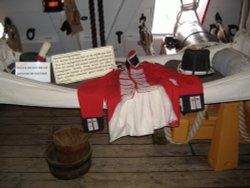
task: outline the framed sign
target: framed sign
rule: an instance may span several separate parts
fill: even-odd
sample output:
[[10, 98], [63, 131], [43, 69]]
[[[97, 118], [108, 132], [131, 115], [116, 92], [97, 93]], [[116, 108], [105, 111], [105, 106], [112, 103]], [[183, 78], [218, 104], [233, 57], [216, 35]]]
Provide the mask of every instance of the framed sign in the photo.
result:
[[105, 75], [107, 73], [113, 69], [115, 65], [114, 51], [112, 46], [107, 46], [105, 47], [95, 48], [91, 49], [73, 52], [56, 55], [52, 56], [51, 59], [52, 64], [55, 76], [55, 80], [57, 84], [66, 84], [93, 78]]

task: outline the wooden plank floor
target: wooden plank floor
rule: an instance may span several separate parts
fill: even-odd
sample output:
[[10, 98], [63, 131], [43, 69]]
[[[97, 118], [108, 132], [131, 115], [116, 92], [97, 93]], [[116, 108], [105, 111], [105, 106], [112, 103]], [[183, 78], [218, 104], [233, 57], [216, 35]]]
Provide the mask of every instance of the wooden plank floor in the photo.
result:
[[220, 187], [237, 188], [250, 187], [250, 147], [248, 144], [240, 146], [240, 154], [239, 167], [234, 170], [230, 170], [222, 172], [214, 172], [208, 164], [207, 159], [209, 145], [209, 141], [192, 141], [188, 144], [182, 145], [166, 144], [168, 145], [153, 145], [151, 136], [137, 137], [124, 137], [111, 144], [108, 141], [109, 137], [107, 131], [101, 133], [91, 134], [89, 140], [93, 150], [92, 161], [92, 165], [88, 173], [81, 177], [73, 180], [59, 180], [53, 177], [50, 172], [46, 161], [44, 157], [44, 152], [51, 140], [52, 131], [60, 127], [73, 126], [77, 126], [81, 127], [80, 117], [78, 109], [62, 109], [30, 107], [10, 105], [0, 105], [0, 188], [93, 188], [103, 188], [107, 187], [114, 188], [156, 188], [179, 188], [183, 187], [192, 188], [216, 188]]

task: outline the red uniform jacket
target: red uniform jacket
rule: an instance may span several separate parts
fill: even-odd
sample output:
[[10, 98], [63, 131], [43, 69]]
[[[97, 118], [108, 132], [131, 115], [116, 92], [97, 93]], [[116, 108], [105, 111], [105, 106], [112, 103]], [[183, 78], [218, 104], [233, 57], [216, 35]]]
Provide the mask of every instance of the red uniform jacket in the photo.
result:
[[[175, 126], [179, 124], [180, 112], [186, 112], [203, 110], [204, 99], [203, 98], [203, 87], [201, 81], [197, 76], [189, 75], [185, 75], [166, 68], [160, 65], [154, 64], [147, 62], [143, 62], [136, 67], [130, 66], [129, 69], [116, 69], [103, 76], [88, 81], [80, 85], [78, 89], [78, 96], [80, 107], [81, 115], [86, 124], [89, 119], [97, 118], [98, 122], [94, 123], [103, 123], [103, 121], [98, 121], [103, 117], [103, 103], [106, 103], [108, 110], [108, 121], [111, 119], [117, 104], [123, 100], [124, 101], [129, 94], [131, 98], [136, 89], [140, 92], [147, 92], [147, 88], [154, 86], [162, 86], [169, 97], [172, 103], [173, 108], [178, 119], [176, 122], [172, 122], [169, 126]], [[129, 81], [134, 84], [132, 90], [130, 86], [123, 85], [121, 80], [123, 79], [121, 75], [128, 75], [124, 82]], [[139, 76], [133, 76], [133, 71], [140, 71], [141, 76], [143, 79], [135, 78]], [[125, 92], [126, 88], [131, 91]]]

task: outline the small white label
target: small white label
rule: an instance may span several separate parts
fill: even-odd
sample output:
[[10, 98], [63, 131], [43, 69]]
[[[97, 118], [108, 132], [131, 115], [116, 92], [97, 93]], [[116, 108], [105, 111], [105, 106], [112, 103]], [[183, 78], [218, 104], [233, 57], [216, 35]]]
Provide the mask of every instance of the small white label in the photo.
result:
[[184, 99], [180, 98], [179, 103], [180, 103], [181, 111], [185, 110], [184, 109], [183, 104], [183, 100]]
[[197, 109], [201, 109], [202, 108], [201, 104], [201, 100], [200, 96], [196, 96], [195, 99]]
[[190, 106], [191, 110], [195, 110], [196, 108], [196, 104], [195, 97], [190, 97]]
[[15, 75], [18, 76], [26, 78], [43, 82], [51, 82], [51, 72], [50, 63], [48, 62], [16, 62], [15, 65]]
[[92, 118], [94, 130], [99, 130], [98, 122], [96, 118], [94, 118], [93, 120]]
[[87, 122], [88, 126], [88, 130], [91, 131], [93, 131], [94, 130], [93, 125], [92, 119], [88, 119]]

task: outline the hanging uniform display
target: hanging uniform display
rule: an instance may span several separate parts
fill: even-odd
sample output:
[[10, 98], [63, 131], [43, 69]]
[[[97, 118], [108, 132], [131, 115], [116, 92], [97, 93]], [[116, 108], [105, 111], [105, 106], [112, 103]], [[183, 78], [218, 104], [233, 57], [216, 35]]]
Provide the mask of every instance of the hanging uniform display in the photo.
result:
[[88, 81], [80, 85], [78, 89], [78, 96], [82, 120], [84, 129], [89, 132], [97, 131], [103, 129], [104, 125], [103, 112], [104, 107], [108, 109], [107, 119], [109, 126], [110, 142], [127, 135], [134, 136], [139, 136], [151, 134], [157, 129], [167, 126], [178, 126], [181, 112], [188, 112], [202, 110], [204, 104], [202, 83], [198, 77], [191, 75], [184, 75], [166, 68], [160, 65], [154, 64], [147, 62], [139, 62], [134, 64], [132, 61], [127, 66], [123, 66], [118, 69], [113, 70], [106, 75]]

